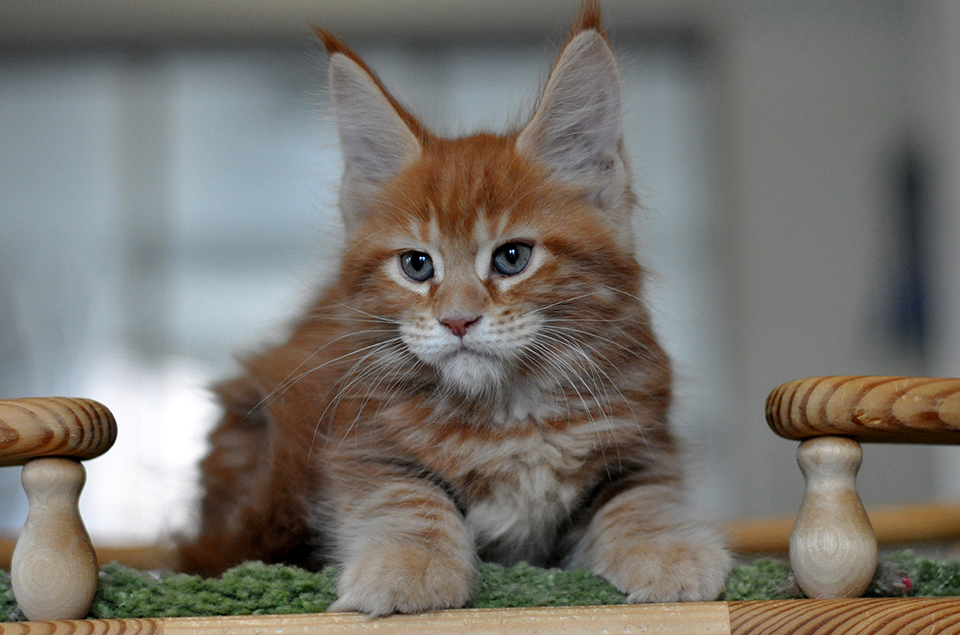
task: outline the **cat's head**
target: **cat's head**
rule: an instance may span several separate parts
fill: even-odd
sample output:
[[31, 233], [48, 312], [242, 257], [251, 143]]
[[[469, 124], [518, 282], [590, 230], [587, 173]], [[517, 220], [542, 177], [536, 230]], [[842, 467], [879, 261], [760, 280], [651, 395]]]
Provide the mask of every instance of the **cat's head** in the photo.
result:
[[468, 396], [488, 393], [527, 376], [558, 383], [598, 372], [632, 348], [629, 319], [647, 320], [637, 300], [641, 271], [633, 256], [632, 213], [634, 203], [622, 138], [621, 86], [616, 62], [602, 30], [596, 3], [587, 0], [550, 75], [533, 116], [521, 130], [502, 136], [483, 134], [448, 140], [433, 135], [391, 96], [358, 55], [331, 34], [317, 30], [329, 54], [330, 81], [344, 162], [340, 203], [347, 234], [340, 281], [350, 287], [352, 307], [397, 326], [399, 340], [424, 368], [433, 369], [443, 386]]

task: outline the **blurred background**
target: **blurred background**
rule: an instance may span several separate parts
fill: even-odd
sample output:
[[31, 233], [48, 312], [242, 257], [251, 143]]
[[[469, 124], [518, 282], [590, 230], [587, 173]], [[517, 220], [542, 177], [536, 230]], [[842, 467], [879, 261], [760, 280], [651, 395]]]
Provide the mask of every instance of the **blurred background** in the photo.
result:
[[[337, 31], [361, 52], [395, 94], [436, 131], [447, 134], [515, 126], [529, 112], [578, 6], [577, 0], [234, 0], [132, 1], [3, 0], [0, 4], [0, 398], [59, 394], [100, 399], [118, 416], [120, 438], [111, 453], [90, 463], [82, 508], [95, 541], [149, 542], [189, 524], [196, 464], [217, 414], [205, 386], [236, 371], [235, 355], [274, 340], [336, 266], [341, 228], [335, 204], [340, 164], [324, 83], [326, 62], [307, 24]], [[950, 0], [895, 1], [605, 0], [602, 5], [626, 85], [627, 139], [643, 209], [640, 258], [650, 267], [657, 324], [678, 367], [678, 419], [693, 458], [692, 493], [703, 511], [718, 519], [797, 511], [804, 490], [792, 443], [775, 437], [764, 423], [763, 404], [769, 390], [790, 379], [823, 374], [960, 375], [960, 170], [960, 5]], [[858, 486], [866, 505], [960, 498], [960, 459], [951, 449], [867, 446]], [[26, 514], [16, 469], [0, 469], [0, 527], [14, 532]]]

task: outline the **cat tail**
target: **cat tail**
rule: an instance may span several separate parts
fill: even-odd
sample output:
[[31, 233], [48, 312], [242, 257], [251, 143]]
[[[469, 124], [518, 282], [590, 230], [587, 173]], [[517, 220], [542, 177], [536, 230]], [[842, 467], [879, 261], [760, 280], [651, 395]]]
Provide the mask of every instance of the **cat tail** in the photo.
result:
[[195, 537], [181, 536], [178, 541], [179, 571], [211, 577], [247, 560], [256, 560], [309, 565], [310, 553], [305, 547], [310, 536], [306, 523], [302, 504], [296, 493], [279, 478], [271, 463], [276, 461], [274, 445], [271, 441], [271, 422], [260, 388], [251, 376], [243, 376], [214, 388], [224, 408], [223, 418], [210, 437], [211, 451], [202, 463], [201, 523]]

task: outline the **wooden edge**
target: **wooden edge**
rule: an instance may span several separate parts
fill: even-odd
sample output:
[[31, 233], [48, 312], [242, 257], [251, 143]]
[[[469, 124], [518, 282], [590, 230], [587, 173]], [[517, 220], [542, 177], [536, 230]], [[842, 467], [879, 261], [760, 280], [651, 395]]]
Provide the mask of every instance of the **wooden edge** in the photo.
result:
[[105, 406], [93, 400], [56, 397], [0, 400], [0, 466], [21, 465], [33, 458], [42, 457], [65, 457], [80, 460], [92, 459], [106, 452], [116, 440], [117, 428], [114, 416]]
[[729, 615], [732, 635], [756, 634], [783, 635], [801, 632], [808, 635], [843, 633], [906, 635], [925, 633], [960, 633], [960, 598], [863, 598], [838, 600], [789, 600], [729, 602]]
[[733, 552], [741, 554], [786, 554], [789, 546], [789, 538], [796, 519], [794, 514], [774, 517], [766, 517], [728, 521], [722, 524], [722, 530], [728, 539], [727, 544]]
[[[868, 509], [867, 513], [874, 530], [879, 545], [888, 546], [927, 542], [944, 542], [960, 540], [960, 502], [931, 502], [918, 504], [876, 507]], [[729, 538], [729, 545], [734, 552], [746, 554], [771, 553], [787, 553], [789, 544], [789, 538], [796, 519], [796, 515], [735, 520], [726, 522], [723, 526]]]
[[769, 427], [778, 435], [793, 440], [801, 440], [818, 436], [837, 435], [849, 436], [861, 442], [960, 444], [960, 379], [946, 378], [866, 376], [825, 376], [796, 380], [780, 385], [771, 392], [766, 403], [766, 416]]
[[[123, 565], [133, 568], [146, 571], [155, 570], [175, 570], [177, 562], [176, 548], [171, 545], [153, 545], [149, 546], [115, 547], [109, 546], [95, 546], [97, 559], [101, 566], [115, 561]], [[0, 569], [9, 570], [11, 565], [12, 556], [16, 543], [16, 538], [0, 537]]]
[[695, 633], [706, 635], [743, 635], [750, 634], [785, 635], [798, 632], [815, 635], [841, 632], [907, 634], [960, 632], [960, 598], [901, 598], [897, 599], [795, 600], [542, 608], [506, 609], [462, 609], [415, 615], [402, 615], [373, 619], [358, 614], [338, 613], [298, 615], [92, 620], [10, 623], [0, 624], [0, 635], [59, 635], [90, 634], [199, 635], [229, 633], [233, 635], [305, 635], [309, 633], [335, 632], [344, 634], [376, 632], [385, 635], [436, 635], [452, 633], [475, 635], [554, 633], [589, 635], [605, 633], [653, 632], [665, 635]]
[[706, 635], [730, 635], [729, 611], [726, 602], [703, 603], [508, 609], [463, 609], [413, 615], [398, 615], [376, 619], [353, 613], [332, 613], [299, 615], [140, 619], [136, 620], [90, 620], [0, 624], [0, 635], [13, 634], [31, 635], [118, 634], [135, 633], [165, 635], [198, 635], [226, 633], [233, 635], [284, 635], [332, 632], [348, 635], [352, 633], [375, 633], [407, 635], [446, 635], [452, 633], [501, 635], [561, 632], [586, 635], [629, 632], [639, 627], [664, 635], [699, 633]]

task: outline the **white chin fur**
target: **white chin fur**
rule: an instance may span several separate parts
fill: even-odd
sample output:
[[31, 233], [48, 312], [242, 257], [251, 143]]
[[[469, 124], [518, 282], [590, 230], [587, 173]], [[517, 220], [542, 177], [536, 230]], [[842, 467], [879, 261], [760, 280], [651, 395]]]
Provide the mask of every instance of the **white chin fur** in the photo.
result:
[[499, 362], [493, 359], [464, 351], [455, 354], [438, 365], [442, 380], [445, 385], [467, 396], [474, 397], [495, 388], [501, 383], [502, 375], [502, 368]]

